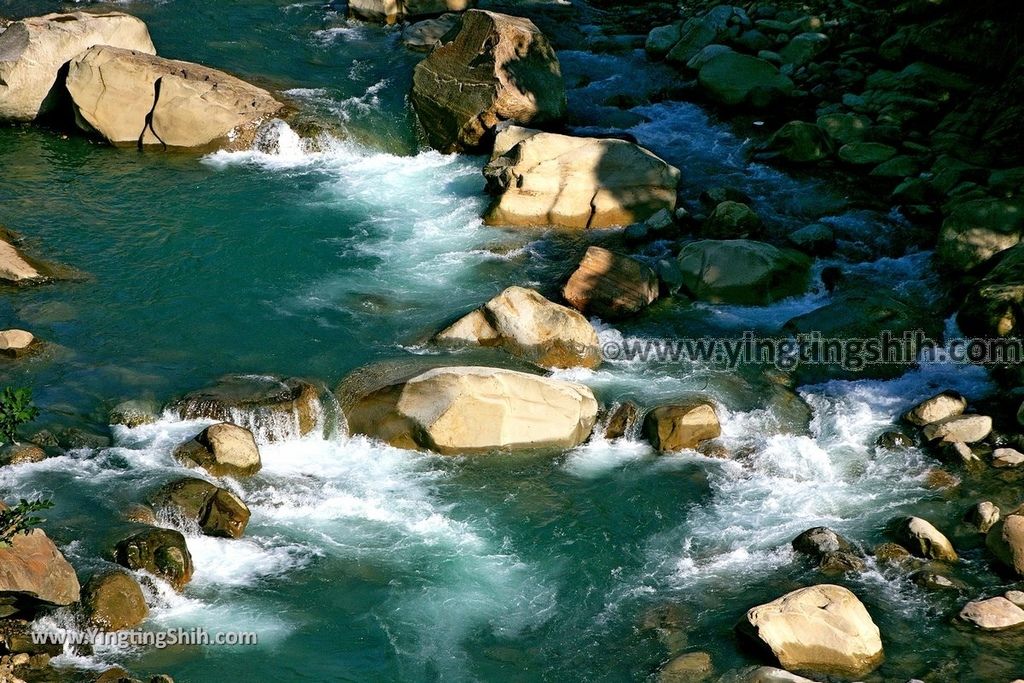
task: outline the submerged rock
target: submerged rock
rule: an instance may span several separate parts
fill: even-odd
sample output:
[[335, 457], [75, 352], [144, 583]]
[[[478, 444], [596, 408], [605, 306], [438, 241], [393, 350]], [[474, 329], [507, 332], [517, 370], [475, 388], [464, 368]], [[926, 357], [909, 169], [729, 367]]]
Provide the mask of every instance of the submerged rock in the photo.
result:
[[97, 573], [85, 585], [82, 596], [82, 611], [87, 621], [95, 627], [109, 631], [117, 631], [137, 626], [147, 617], [149, 610], [139, 583], [133, 576], [122, 571], [114, 570]]
[[464, 15], [461, 28], [453, 40], [435, 50], [415, 68], [411, 100], [431, 145], [445, 152], [477, 150], [485, 146], [501, 121], [510, 121], [522, 125], [556, 121], [564, 117], [566, 110], [565, 91], [557, 56], [545, 37], [529, 19], [471, 9]]
[[250, 516], [250, 511], [243, 501], [228, 489], [221, 488], [201, 479], [188, 477], [169, 484], [154, 495], [151, 501], [156, 509], [164, 509], [190, 523], [197, 525], [205, 535], [218, 537], [239, 538], [243, 535]]
[[550, 226], [578, 229], [588, 229], [624, 226], [643, 221], [662, 210], [674, 211], [680, 172], [647, 150], [627, 141], [608, 138], [590, 138], [569, 136], [512, 127], [499, 133], [495, 150], [506, 150], [491, 160], [484, 170], [489, 192], [498, 196], [484, 216], [485, 223], [491, 225], [525, 227]]
[[679, 254], [678, 261], [683, 274], [683, 286], [694, 298], [715, 303], [763, 305], [806, 291], [809, 275], [810, 260], [799, 252], [780, 249], [767, 243], [748, 240], [700, 240], [686, 245]]
[[62, 67], [85, 50], [95, 45], [108, 45], [148, 54], [156, 54], [145, 23], [135, 17], [118, 12], [89, 13], [84, 12], [50, 14], [25, 19], [12, 23], [0, 35], [0, 120], [30, 121], [53, 110], [61, 98], [62, 84], [58, 83]]
[[772, 602], [752, 608], [738, 627], [741, 632], [769, 649], [783, 667], [790, 670], [807, 671], [845, 676], [860, 676], [874, 669], [883, 660], [883, 650], [879, 630], [864, 606], [852, 592], [838, 585], [823, 584], [796, 590]]
[[592, 245], [587, 250], [577, 269], [570, 277], [562, 291], [563, 297], [575, 308], [586, 314], [596, 315], [606, 319], [619, 318], [637, 313], [658, 298], [659, 288], [657, 275], [650, 267], [632, 258]]
[[657, 679], [659, 683], [699, 683], [710, 678], [714, 670], [711, 656], [705, 652], [691, 652], [676, 657], [664, 665], [658, 674]]
[[219, 423], [206, 428], [191, 440], [179, 446], [174, 453], [175, 458], [190, 466], [203, 468], [214, 476], [249, 476], [261, 470], [261, 460], [259, 451], [252, 433], [246, 429], [230, 423]]
[[563, 368], [580, 367], [594, 368], [600, 365], [601, 359], [597, 333], [591, 324], [576, 311], [548, 300], [533, 290], [520, 287], [510, 287], [477, 309], [434, 336], [436, 342], [490, 346], [498, 345], [514, 355], [542, 366]]
[[684, 403], [657, 407], [648, 413], [644, 420], [643, 427], [644, 434], [653, 447], [660, 452], [671, 452], [689, 449], [694, 449], [704, 441], [718, 437], [721, 433], [721, 427], [713, 404], [701, 399]]
[[504, 450], [572, 448], [588, 439], [596, 420], [597, 403], [590, 389], [582, 385], [503, 369], [484, 367], [439, 367], [406, 379], [382, 380], [383, 387], [358, 396], [339, 396], [351, 432], [375, 437], [399, 448], [431, 450], [443, 454], [468, 454]]
[[11, 443], [0, 448], [0, 465], [17, 465], [26, 463], [39, 462], [47, 458], [46, 453], [42, 448], [35, 444], [31, 443]]
[[178, 531], [171, 529], [154, 528], [142, 531], [118, 543], [115, 550], [115, 556], [117, 563], [132, 570], [144, 570], [166, 581], [179, 591], [191, 580], [193, 572], [192, 558], [188, 550], [184, 536]]
[[952, 562], [958, 561], [958, 556], [949, 540], [929, 522], [921, 518], [912, 516], [905, 519], [898, 525], [896, 532], [897, 540], [915, 554], [921, 557]]
[[43, 530], [37, 528], [13, 535], [8, 545], [0, 546], [0, 593], [16, 610], [30, 612], [42, 606], [64, 606], [80, 601], [80, 587], [75, 571]]
[[131, 428], [153, 423], [157, 420], [159, 410], [155, 402], [144, 400], [128, 400], [120, 403], [110, 410], [109, 421], [111, 425], [121, 425]]
[[215, 143], [225, 143], [236, 149], [249, 149], [260, 125], [282, 113], [284, 106], [266, 91], [220, 71], [193, 63], [167, 59], [130, 50], [99, 45], [89, 49], [71, 61], [66, 82], [73, 104], [79, 127], [88, 132], [95, 132], [114, 145], [178, 147], [182, 148], [205, 147]]
[[259, 441], [278, 441], [303, 436], [312, 432], [319, 426], [323, 411], [320, 399], [321, 390], [314, 384], [305, 380], [261, 375], [231, 375], [218, 380], [214, 385], [188, 394], [169, 407], [183, 419], [198, 419], [205, 418], [224, 421], [249, 429]]

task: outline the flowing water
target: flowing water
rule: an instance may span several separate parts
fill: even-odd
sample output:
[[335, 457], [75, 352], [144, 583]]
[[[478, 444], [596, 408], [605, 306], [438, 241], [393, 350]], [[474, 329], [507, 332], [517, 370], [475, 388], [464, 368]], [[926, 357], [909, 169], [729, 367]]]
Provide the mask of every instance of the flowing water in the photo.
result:
[[[931, 364], [892, 381], [832, 382], [799, 390], [812, 412], [806, 431], [762, 398], [757, 383], [688, 366], [621, 361], [593, 370], [556, 373], [590, 385], [605, 404], [628, 398], [650, 406], [696, 389], [716, 396], [723, 404], [724, 444], [741, 458], [721, 461], [688, 454], [657, 457], [637, 439], [601, 440], [553, 457], [444, 458], [404, 451], [335, 432], [262, 444], [264, 469], [252, 479], [226, 481], [253, 509], [245, 539], [227, 540], [188, 535], [196, 575], [181, 595], [153, 584], [148, 628], [258, 631], [257, 647], [98, 648], [91, 656], [66, 654], [56, 664], [97, 669], [116, 662], [142, 672], [168, 672], [178, 680], [634, 680], [648, 678], [674, 653], [709, 650], [720, 672], [757, 662], [736, 641], [732, 628], [747, 608], [822, 577], [789, 551], [789, 540], [808, 527], [825, 523], [869, 547], [885, 539], [885, 523], [898, 514], [919, 513], [951, 529], [963, 511], [926, 486], [929, 459], [919, 451], [875, 452], [873, 440], [902, 409], [942, 388], [956, 388], [973, 399], [992, 391], [983, 371]], [[137, 153], [29, 127], [0, 128], [0, 222], [23, 233], [41, 255], [85, 272], [81, 280], [9, 293], [0, 302], [4, 326], [24, 326], [53, 344], [45, 356], [1, 368], [3, 382], [33, 386], [47, 428], [104, 424], [109, 407], [128, 398], [172, 399], [230, 372], [312, 377], [332, 384], [363, 364], [422, 352], [423, 336], [514, 283], [554, 293], [584, 245], [566, 237], [483, 227], [482, 158], [419, 151], [406, 96], [416, 56], [401, 47], [399, 32], [346, 21], [321, 2], [208, 3], [196, 0], [118, 4], [147, 21], [161, 54], [216, 65], [281, 91], [334, 125], [338, 132], [311, 145], [282, 123], [266, 133], [255, 151], [206, 155]], [[692, 104], [662, 103], [621, 112], [616, 126], [681, 168], [687, 193], [727, 184], [746, 191], [775, 231], [827, 217], [858, 274], [914, 292], [933, 286], [928, 253], [906, 253], [891, 239], [900, 219], [875, 213], [820, 181], [794, 177], [747, 161], [745, 140]], [[164, 417], [153, 425], [112, 429], [113, 447], [77, 449], [43, 462], [0, 470], [4, 497], [47, 495], [57, 500], [45, 527], [83, 576], [104, 565], [114, 543], [132, 531], [121, 512], [164, 483], [188, 473], [171, 458], [172, 449], [208, 423]], [[957, 597], [937, 597], [872, 564], [864, 575], [841, 579], [863, 598], [882, 629], [889, 659], [877, 675], [904, 679], [959, 660], [1008, 678], [1022, 644], [1003, 639], [995, 649], [947, 625]], [[828, 300], [814, 290], [766, 308], [716, 307], [667, 300], [626, 324], [596, 322], [605, 340], [776, 330], [783, 322]], [[644, 64], [643, 54], [596, 55], [573, 51], [560, 54], [579, 130], [608, 129], [600, 103], [613, 94], [670, 83], [672, 73]], [[982, 551], [967, 548], [960, 578], [979, 583], [986, 569]], [[16, 16], [52, 10], [56, 2], [7, 0], [4, 12]], [[655, 244], [644, 255], [657, 258], [666, 246]], [[69, 626], [59, 612], [50, 624]]]

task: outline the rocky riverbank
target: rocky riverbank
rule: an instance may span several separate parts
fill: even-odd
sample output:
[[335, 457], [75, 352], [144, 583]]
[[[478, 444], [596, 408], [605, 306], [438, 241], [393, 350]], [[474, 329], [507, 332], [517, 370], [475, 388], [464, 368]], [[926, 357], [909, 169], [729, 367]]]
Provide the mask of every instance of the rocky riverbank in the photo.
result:
[[[1013, 122], [1021, 103], [1010, 95], [1021, 57], [1004, 48], [1020, 21], [1016, 14], [992, 31], [990, 14], [909, 2], [880, 22], [878, 8], [842, 2], [797, 10], [763, 3], [637, 8], [529, 3], [522, 17], [505, 5], [474, 9], [453, 2], [403, 6], [360, 1], [349, 8], [358, 17], [389, 24], [447, 12], [442, 24], [410, 24], [403, 33], [430, 47], [411, 76], [410, 102], [428, 145], [447, 153], [481, 153], [489, 204], [480, 217], [486, 225], [504, 229], [572, 231], [580, 239], [563, 280], [527, 288], [510, 281], [491, 300], [456, 302], [474, 308], [460, 317], [441, 314], [413, 360], [362, 367], [329, 392], [320, 381], [234, 375], [158, 408], [137, 400], [117, 407], [107, 422], [133, 430], [168, 415], [205, 424], [171, 451], [174, 461], [194, 472], [146, 491], [124, 515], [134, 526], [102, 559], [111, 566], [84, 582], [41, 529], [17, 533], [3, 548], [4, 646], [11, 677], [45, 668], [52, 652], [28, 646], [30, 622], [64, 608], [79, 623], [115, 631], [137, 627], [147, 618], [148, 581], [185, 591], [197, 569], [188, 545], [189, 534], [240, 541], [253, 515], [247, 502], [267, 444], [329, 433], [366, 437], [397, 448], [456, 456], [535, 454], [554, 456], [604, 438], [646, 442], [651, 452], [745, 461], [722, 443], [722, 416], [731, 410], [710, 389], [644, 404], [602, 402], [598, 391], [568, 373], [598, 369], [604, 361], [599, 327], [609, 321], [626, 326], [657, 305], [766, 306], [822, 288], [822, 306], [783, 321], [779, 333], [862, 339], [923, 329], [939, 339], [946, 316], [954, 315], [965, 334], [1020, 339], [1021, 169]], [[1023, 628], [1024, 513], [1013, 489], [1024, 461], [1019, 359], [993, 368], [1006, 393], [975, 404], [947, 389], [898, 416], [876, 439], [879, 453], [916, 448], [936, 458], [930, 484], [952, 491], [947, 505], [963, 509], [964, 525], [945, 533], [922, 516], [894, 515], [884, 544], [869, 548], [826, 527], [813, 527], [793, 539], [793, 550], [822, 577], [736, 615], [736, 649], [754, 668], [725, 671], [702, 649], [670, 648], [648, 667], [663, 681], [880, 679], [887, 638], [863, 585], [840, 586], [852, 576], [878, 570], [928, 590], [955, 592], [959, 606], [947, 629], [977, 634]], [[1, 68], [0, 119], [78, 129], [98, 140], [143, 151], [248, 149], [266, 125], [289, 113], [285, 98], [206, 66], [158, 57], [145, 24], [123, 13], [75, 13], [13, 22], [0, 35], [0, 53], [19, 52]], [[872, 204], [899, 212], [908, 223], [902, 249], [932, 249], [946, 288], [925, 301], [907, 295], [899, 283], [859, 280], [851, 242], [826, 223], [783, 227], [758, 214], [751, 199], [735, 188], [687, 186], [687, 169], [675, 167], [629, 136], [575, 130], [557, 49], [585, 28], [592, 51], [615, 53], [638, 49], [679, 71], [678, 88], [600, 103], [627, 113], [646, 100], [697, 99], [760, 140], [758, 158], [867, 189]], [[908, 367], [867, 366], [757, 373], [760, 391], [806, 415], [811, 412], [797, 389], [824, 379], [890, 377]], [[5, 467], [18, 467], [79, 447], [105, 448], [107, 436], [69, 431], [4, 449]], [[11, 238], [0, 243], [0, 275], [14, 284], [42, 282], [48, 277]], [[24, 330], [6, 330], [3, 351], [22, 364], [36, 341]], [[966, 547], [988, 584], [961, 582], [957, 568]], [[937, 680], [964, 672], [938, 669], [919, 676]], [[973, 495], [1010, 483], [991, 501]], [[984, 47], [971, 49], [962, 41], [981, 35]], [[823, 257], [841, 262], [821, 269]]]

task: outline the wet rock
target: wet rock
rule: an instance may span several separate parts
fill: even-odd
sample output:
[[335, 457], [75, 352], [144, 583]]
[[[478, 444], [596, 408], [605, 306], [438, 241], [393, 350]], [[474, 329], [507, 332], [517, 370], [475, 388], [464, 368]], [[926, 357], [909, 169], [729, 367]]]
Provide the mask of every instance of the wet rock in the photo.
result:
[[872, 119], [862, 115], [843, 113], [825, 114], [817, 119], [817, 126], [827, 133], [831, 138], [841, 145], [862, 140], [870, 128]]
[[716, 101], [729, 106], [744, 105], [761, 108], [767, 106], [777, 99], [789, 96], [793, 90], [793, 82], [786, 76], [782, 75], [774, 65], [760, 58], [734, 52], [729, 52], [717, 55], [704, 64], [698, 73], [698, 83], [705, 92]]
[[587, 250], [578, 268], [570, 277], [563, 289], [562, 295], [573, 307], [588, 315], [596, 315], [607, 320], [635, 314], [657, 299], [659, 294], [658, 277], [649, 266], [627, 256], [615, 253], [601, 247], [591, 246]]
[[855, 554], [848, 552], [828, 552], [823, 555], [820, 560], [818, 566], [821, 571], [827, 574], [838, 574], [863, 572], [866, 568], [864, 561]]
[[390, 25], [405, 19], [414, 19], [418, 17], [442, 14], [446, 12], [461, 12], [476, 6], [476, 0], [348, 0], [349, 15], [361, 19]]
[[759, 216], [750, 207], [745, 204], [733, 201], [723, 201], [715, 207], [701, 227], [701, 236], [711, 239], [732, 239], [756, 237], [763, 231], [763, 225]]
[[764, 305], [783, 298], [805, 292], [807, 286], [810, 261], [800, 252], [780, 249], [767, 243], [748, 240], [700, 240], [686, 245], [679, 254], [678, 261], [683, 274], [684, 288], [695, 298], [708, 302], [754, 305]]
[[838, 674], [845, 676], [859, 676], [873, 670], [883, 659], [883, 651], [879, 631], [864, 606], [851, 591], [840, 586], [823, 584], [796, 590], [772, 602], [752, 608], [738, 626], [740, 632], [768, 648], [785, 669]]
[[170, 407], [182, 419], [212, 419], [230, 423], [249, 429], [259, 441], [275, 441], [304, 436], [318, 427], [322, 412], [319, 387], [310, 382], [299, 379], [257, 375], [232, 375], [221, 379], [212, 386], [188, 394]]
[[720, 204], [726, 201], [749, 205], [752, 203], [752, 198], [742, 191], [734, 187], [710, 187], [700, 193], [699, 198], [702, 205], [712, 210]]
[[93, 626], [108, 631], [117, 631], [138, 626], [147, 616], [149, 611], [141, 588], [134, 577], [122, 571], [113, 570], [96, 574], [85, 585], [82, 596], [82, 611], [87, 621]]
[[682, 22], [676, 22], [669, 25], [656, 27], [649, 32], [645, 42], [645, 50], [651, 55], [655, 57], [664, 57], [679, 41], [681, 37]]
[[914, 440], [909, 436], [901, 432], [893, 430], [889, 430], [882, 433], [876, 440], [876, 446], [892, 450], [896, 450], [908, 448], [914, 446]]
[[926, 471], [924, 478], [924, 485], [928, 488], [934, 490], [951, 490], [960, 486], [961, 482], [960, 478], [942, 468], [932, 468]]
[[449, 13], [433, 19], [429, 19], [417, 22], [406, 27], [402, 33], [402, 42], [407, 48], [418, 51], [429, 52], [442, 43], [443, 38], [451, 31], [459, 26], [461, 19], [459, 15]]
[[832, 254], [836, 247], [836, 241], [833, 229], [827, 225], [815, 223], [796, 230], [787, 236], [787, 242], [794, 248], [806, 254], [814, 256], [826, 256]]
[[813, 163], [829, 157], [833, 151], [832, 143], [827, 133], [815, 124], [799, 121], [792, 121], [783, 125], [779, 130], [775, 132], [766, 145], [765, 149], [776, 154], [780, 158], [791, 163]]
[[39, 462], [46, 459], [47, 456], [45, 451], [37, 445], [30, 443], [15, 443], [8, 444], [0, 448], [0, 466], [17, 465], [27, 463]]
[[658, 683], [697, 683], [708, 680], [712, 675], [714, 670], [711, 656], [705, 652], [691, 652], [676, 657], [663, 666], [658, 675]]
[[936, 442], [929, 444], [935, 456], [946, 463], [974, 471], [984, 469], [984, 464], [970, 446], [963, 442], [957, 441], [940, 440]]
[[28, 260], [15, 245], [18, 238], [15, 234], [0, 228], [0, 280], [12, 284], [19, 285], [32, 284], [44, 281], [47, 277], [39, 268]]
[[907, 549], [900, 545], [895, 543], [883, 543], [875, 548], [874, 553], [877, 561], [887, 564], [894, 565], [902, 564], [911, 561], [913, 556]]
[[202, 148], [215, 144], [226, 144], [233, 149], [248, 149], [255, 137], [258, 126], [283, 113], [284, 107], [266, 91], [220, 71], [196, 64], [98, 44], [74, 58], [70, 63], [66, 81], [79, 127], [88, 132], [95, 132], [114, 145]]
[[151, 501], [156, 509], [165, 510], [187, 522], [196, 525], [205, 535], [217, 537], [234, 538], [242, 537], [251, 514], [245, 503], [229, 490], [218, 487], [204, 480], [196, 478], [184, 478], [166, 486], [155, 494]]
[[641, 146], [618, 139], [576, 137], [523, 129], [512, 126], [498, 133], [495, 150], [505, 150], [493, 158], [484, 169], [488, 191], [497, 197], [485, 214], [484, 221], [490, 225], [523, 227], [552, 226], [575, 229], [586, 229], [624, 226], [643, 221], [663, 210], [674, 211], [680, 172]]
[[682, 24], [679, 34], [679, 39], [673, 46], [666, 55], [666, 61], [680, 65], [684, 65], [703, 48], [718, 41], [727, 34], [730, 21], [735, 12], [735, 8], [725, 5], [721, 5], [713, 8], [702, 16], [692, 17]]
[[851, 552], [855, 550], [853, 544], [836, 532], [826, 527], [814, 527], [803, 532], [792, 541], [792, 545], [795, 551], [808, 555], [819, 560], [828, 553], [837, 552]]
[[61, 446], [67, 449], [74, 449], [85, 448], [97, 450], [111, 446], [111, 441], [109, 436], [102, 434], [98, 434], [88, 430], [76, 427], [70, 427], [61, 431], [59, 435], [59, 442]]
[[339, 398], [352, 433], [368, 435], [400, 448], [427, 449], [443, 454], [468, 454], [504, 450], [572, 448], [587, 440], [596, 421], [597, 403], [590, 389], [582, 385], [508, 370], [483, 367], [441, 367], [389, 384], [386, 379], [381, 381], [382, 387], [361, 396]]
[[636, 427], [639, 423], [640, 413], [639, 407], [631, 401], [624, 401], [613, 409], [605, 426], [604, 439], [611, 440], [622, 438], [634, 432]]
[[154, 512], [149, 506], [140, 504], [130, 504], [124, 511], [122, 516], [127, 521], [133, 522], [149, 526], [157, 526], [157, 520]]
[[999, 521], [1001, 514], [999, 507], [989, 501], [982, 501], [968, 510], [965, 514], [965, 521], [977, 528], [979, 532], [985, 534]]
[[157, 420], [159, 410], [155, 402], [144, 400], [128, 400], [120, 403], [110, 410], [109, 421], [111, 425], [121, 425], [131, 428], [153, 423]]
[[925, 570], [920, 570], [909, 575], [909, 579], [916, 585], [930, 591], [957, 591], [965, 589], [963, 582], [956, 581], [936, 572]]
[[0, 120], [29, 121], [54, 109], [60, 100], [60, 88], [57, 84], [62, 67], [92, 45], [108, 45], [150, 54], [156, 54], [146, 26], [140, 19], [118, 12], [87, 13], [74, 12], [49, 14], [25, 19], [11, 24], [0, 35], [0, 53], [4, 56], [0, 64]]
[[1017, 510], [1007, 515], [992, 526], [986, 536], [986, 545], [997, 560], [1018, 575], [1024, 577], [1024, 516]]
[[259, 451], [252, 433], [246, 429], [230, 423], [219, 423], [206, 428], [189, 441], [179, 446], [174, 453], [174, 457], [190, 467], [201, 467], [214, 476], [230, 476], [243, 477], [253, 475], [261, 469], [261, 460]]
[[464, 16], [461, 27], [453, 40], [435, 50], [415, 68], [411, 100], [431, 145], [445, 152], [476, 150], [486, 145], [500, 121], [511, 121], [520, 125], [554, 122], [564, 117], [566, 109], [565, 91], [557, 56], [545, 37], [529, 19], [470, 9]]
[[943, 222], [936, 251], [939, 262], [945, 269], [956, 272], [970, 271], [1000, 252], [1008, 249], [1019, 243], [1024, 232], [1024, 207], [1020, 200], [1000, 200], [987, 198], [962, 202], [955, 207]]
[[961, 415], [951, 417], [926, 425], [923, 429], [923, 436], [930, 441], [940, 440], [961, 442], [969, 444], [984, 440], [992, 431], [992, 421], [990, 417], [979, 415]]
[[30, 354], [39, 343], [36, 339], [33, 334], [27, 331], [18, 329], [9, 329], [0, 331], [0, 355], [6, 356], [12, 358], [18, 358]]
[[783, 62], [798, 67], [806, 65], [812, 61], [829, 47], [830, 41], [824, 34], [815, 32], [807, 32], [794, 36], [791, 40], [780, 52]]
[[[1024, 245], [1018, 245], [1005, 250], [996, 257], [996, 265], [989, 273], [970, 288], [958, 312], [957, 321], [966, 334], [982, 338], [1013, 337], [1024, 337], [1024, 317], [1021, 312], [1024, 302]], [[991, 362], [997, 359], [985, 359]]]
[[179, 591], [191, 580], [193, 572], [192, 559], [183, 535], [179, 532], [171, 529], [154, 528], [145, 530], [119, 542], [114, 550], [117, 563], [132, 570], [144, 570], [166, 581]]
[[891, 146], [875, 142], [851, 142], [840, 147], [837, 154], [839, 159], [849, 164], [861, 166], [876, 166], [891, 159], [897, 154], [897, 150]]
[[959, 614], [961, 619], [978, 628], [985, 631], [999, 631], [1018, 627], [1024, 625], [1024, 610], [1003, 597], [999, 596], [984, 600], [968, 602]]
[[653, 447], [660, 452], [672, 452], [696, 448], [701, 442], [718, 437], [721, 433], [721, 427], [713, 404], [705, 401], [694, 400], [686, 403], [658, 407], [649, 412], [643, 423], [644, 434]]
[[993, 451], [992, 458], [992, 463], [995, 468], [1014, 468], [1024, 464], [1024, 454], [1012, 448], [998, 448]]
[[967, 400], [957, 392], [949, 390], [942, 392], [923, 401], [904, 414], [903, 419], [914, 425], [923, 426], [961, 415], [967, 407]]
[[78, 602], [80, 595], [80, 586], [74, 570], [43, 530], [36, 528], [23, 533], [14, 534], [7, 545], [0, 546], [0, 596], [17, 611], [31, 612], [42, 606], [63, 606]]
[[918, 517], [907, 517], [898, 524], [896, 531], [896, 539], [914, 554], [921, 557], [951, 562], [958, 562], [958, 556], [949, 540], [928, 521]]
[[492, 346], [501, 346], [511, 354], [545, 367], [581, 367], [594, 368], [600, 365], [600, 351], [597, 334], [592, 325], [576, 311], [549, 301], [534, 290], [518, 287], [510, 287], [478, 309], [470, 313], [436, 335], [434, 339], [438, 343]]

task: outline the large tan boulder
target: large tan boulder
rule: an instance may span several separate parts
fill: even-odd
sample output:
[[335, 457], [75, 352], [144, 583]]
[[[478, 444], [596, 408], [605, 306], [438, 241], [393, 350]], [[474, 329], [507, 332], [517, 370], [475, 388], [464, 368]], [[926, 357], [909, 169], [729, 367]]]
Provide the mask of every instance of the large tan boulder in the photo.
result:
[[529, 19], [471, 9], [464, 15], [461, 28], [453, 40], [435, 50], [415, 68], [411, 100], [431, 145], [445, 152], [475, 150], [485, 146], [500, 121], [512, 121], [519, 124], [538, 124], [560, 120], [565, 115], [566, 105], [564, 86], [557, 56], [545, 37]]
[[923, 401], [915, 406], [904, 415], [904, 420], [918, 426], [923, 426], [961, 415], [967, 407], [967, 401], [962, 395], [954, 391], [944, 391]]
[[1024, 626], [1024, 610], [1006, 598], [999, 596], [984, 600], [968, 602], [959, 614], [960, 618], [980, 629], [986, 631], [999, 631]]
[[958, 561], [958, 556], [948, 538], [929, 522], [921, 518], [911, 516], [901, 521], [897, 528], [897, 541], [916, 555], [926, 558], [954, 562]]
[[523, 227], [550, 226], [577, 229], [603, 228], [627, 225], [645, 220], [661, 210], [674, 211], [680, 172], [646, 149], [624, 140], [577, 137], [519, 129], [500, 132], [495, 147], [502, 150], [508, 143], [501, 137], [508, 136], [519, 141], [490, 162], [484, 170], [488, 183], [488, 191], [497, 196], [484, 216], [485, 224]]
[[552, 302], [533, 290], [521, 287], [510, 287], [477, 309], [437, 334], [434, 340], [447, 344], [462, 344], [486, 346], [501, 346], [514, 355], [546, 367], [597, 367], [601, 361], [597, 334], [592, 325], [577, 311]]
[[706, 401], [692, 401], [686, 403], [658, 407], [649, 412], [643, 422], [643, 430], [651, 445], [660, 452], [671, 452], [695, 448], [703, 441], [718, 437], [721, 433], [721, 427], [713, 404]]
[[215, 476], [249, 476], [261, 470], [261, 460], [259, 451], [252, 432], [242, 427], [229, 423], [219, 423], [206, 428], [191, 440], [180, 445], [174, 452], [175, 458], [189, 466], [200, 467]]
[[768, 648], [786, 670], [855, 677], [873, 670], [883, 660], [883, 649], [879, 630], [864, 606], [852, 592], [842, 586], [823, 584], [795, 590], [769, 603], [750, 609], [739, 626], [740, 630]]
[[683, 277], [683, 286], [695, 298], [709, 302], [752, 305], [764, 305], [783, 298], [804, 293], [808, 284], [810, 260], [799, 252], [781, 249], [769, 244], [752, 240], [701, 240], [685, 245], [677, 258]]
[[221, 488], [201, 479], [189, 477], [174, 482], [164, 487], [153, 496], [151, 501], [155, 509], [164, 510], [188, 523], [196, 525], [205, 535], [218, 537], [239, 538], [243, 535], [250, 516], [250, 511], [243, 501], [228, 489]]
[[181, 533], [172, 529], [152, 528], [140, 532], [119, 542], [115, 549], [115, 558], [117, 563], [132, 570], [143, 570], [166, 581], [179, 591], [191, 580], [194, 569], [191, 556], [184, 537]]
[[74, 12], [49, 14], [14, 22], [0, 34], [0, 120], [29, 121], [51, 110], [60, 97], [62, 89], [57, 80], [62, 67], [85, 50], [95, 45], [110, 45], [155, 55], [155, 50], [146, 26], [140, 19], [118, 12], [91, 13]]
[[657, 299], [659, 292], [658, 276], [650, 267], [630, 257], [612, 252], [601, 247], [591, 246], [587, 250], [577, 269], [570, 277], [563, 289], [562, 295], [572, 306], [585, 313], [611, 319], [635, 314]]
[[146, 618], [149, 612], [144, 595], [138, 582], [132, 575], [120, 570], [113, 570], [96, 574], [86, 583], [82, 595], [82, 610], [87, 621], [95, 627], [109, 631], [115, 631], [135, 627]]
[[986, 536], [986, 545], [999, 562], [1019, 576], [1024, 577], [1024, 516], [1019, 509], [997, 522], [991, 527]]
[[30, 609], [42, 605], [65, 606], [79, 601], [80, 587], [75, 571], [42, 529], [33, 529], [27, 532], [14, 534], [7, 546], [0, 546], [0, 598], [12, 598], [16, 607]]
[[196, 419], [205, 418], [227, 422], [249, 429], [260, 442], [277, 441], [304, 436], [311, 433], [320, 425], [323, 409], [320, 399], [321, 389], [315, 384], [306, 380], [263, 375], [230, 375], [220, 379], [212, 385], [190, 393], [169, 407], [183, 419]]
[[193, 63], [162, 58], [146, 53], [100, 45], [89, 49], [70, 62], [66, 83], [80, 127], [87, 131], [94, 131], [115, 145], [160, 146], [178, 148], [202, 148], [221, 143], [233, 148], [249, 148], [259, 126], [282, 112], [285, 107], [266, 91], [220, 71]]
[[426, 449], [445, 454], [467, 454], [503, 450], [571, 448], [583, 443], [589, 436], [596, 420], [597, 403], [590, 389], [583, 385], [513, 371], [486, 367], [444, 367], [433, 369], [358, 397], [341, 397], [349, 429], [353, 433], [374, 437], [401, 448]]
[[369, 21], [384, 23], [390, 25], [402, 20], [434, 15], [438, 15], [448, 12], [460, 12], [476, 6], [476, 0], [348, 0], [349, 14], [357, 18]]
[[986, 438], [992, 432], [992, 419], [988, 416], [971, 414], [952, 416], [927, 425], [922, 430], [924, 437], [930, 441], [940, 440], [950, 442], [975, 443]]

